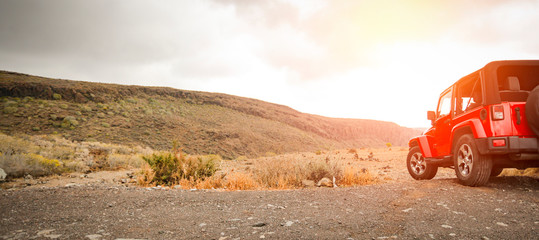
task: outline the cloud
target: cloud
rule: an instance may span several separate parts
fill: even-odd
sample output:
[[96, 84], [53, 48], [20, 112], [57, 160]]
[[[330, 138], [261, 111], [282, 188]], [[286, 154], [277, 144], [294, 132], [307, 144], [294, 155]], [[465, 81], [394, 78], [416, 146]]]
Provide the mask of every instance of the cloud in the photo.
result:
[[[1, 68], [16, 69], [21, 67], [11, 63], [7, 56], [19, 56], [19, 63], [32, 65], [28, 68], [50, 69], [43, 74], [51, 74], [58, 65], [65, 74], [95, 76], [92, 80], [117, 82], [131, 79], [114, 79], [114, 74], [107, 78], [107, 74], [122, 71], [137, 71], [142, 68], [150, 69], [159, 64], [167, 65], [171, 73], [181, 73], [180, 76], [203, 79], [208, 77], [231, 74], [239, 69], [231, 63], [230, 58], [234, 56], [222, 42], [234, 42], [238, 39], [236, 27], [241, 25], [232, 16], [233, 12], [226, 8], [215, 8], [210, 2], [199, 2], [171, 1], [166, 4], [142, 1], [49, 1], [45, 3], [38, 1], [3, 1], [0, 5], [0, 50]], [[156, 69], [166, 68], [162, 66]]]
[[169, 86], [177, 88], [228, 93], [289, 105], [299, 110], [324, 115], [375, 118], [389, 120], [395, 115], [382, 116], [374, 109], [362, 109], [336, 108], [344, 103], [362, 103], [377, 99], [377, 88], [391, 87], [390, 96], [403, 101], [379, 104], [380, 109], [403, 108], [425, 102], [425, 95], [410, 96], [408, 92], [398, 90], [426, 87], [435, 92], [426, 94], [435, 102], [438, 91], [462, 76], [481, 67], [489, 61], [497, 59], [539, 58], [539, 36], [533, 30], [539, 28], [539, 3], [534, 0], [507, 1], [495, 0], [466, 1], [418, 0], [405, 1], [329, 0], [278, 0], [266, 1], [234, 0], [192, 1], [92, 0], [8, 1], [0, 1], [0, 69], [61, 78], [128, 84]]

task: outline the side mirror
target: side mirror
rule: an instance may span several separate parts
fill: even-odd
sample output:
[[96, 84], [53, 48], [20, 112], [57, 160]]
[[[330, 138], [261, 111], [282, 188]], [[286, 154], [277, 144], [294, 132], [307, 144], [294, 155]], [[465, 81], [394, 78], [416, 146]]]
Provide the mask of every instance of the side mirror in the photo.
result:
[[429, 111], [428, 110], [427, 115], [428, 120], [432, 120], [430, 121], [434, 122], [436, 118], [435, 112], [433, 111]]

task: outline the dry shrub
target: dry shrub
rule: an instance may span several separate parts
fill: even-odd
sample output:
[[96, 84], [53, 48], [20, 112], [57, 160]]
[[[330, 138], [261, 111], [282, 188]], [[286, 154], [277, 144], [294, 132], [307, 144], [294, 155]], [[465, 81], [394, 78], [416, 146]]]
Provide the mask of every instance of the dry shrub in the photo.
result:
[[16, 136], [10, 136], [0, 133], [0, 155], [4, 156], [2, 160], [4, 166], [10, 169], [11, 173], [10, 177], [21, 176], [25, 174], [30, 174], [33, 176], [40, 176], [74, 171], [81, 172], [86, 172], [91, 168], [95, 170], [140, 167], [143, 161], [140, 155], [153, 153], [152, 149], [139, 147], [133, 147], [95, 142], [75, 142], [56, 135], [40, 135], [30, 136], [26, 135]]
[[60, 173], [65, 170], [62, 167], [60, 160], [54, 159], [49, 159], [37, 154], [29, 153], [31, 154], [0, 154], [0, 168], [4, 169], [7, 175], [12, 178], [22, 177], [28, 174], [32, 175], [33, 177], [37, 177], [50, 175]]
[[512, 168], [507, 168], [503, 170], [503, 172], [499, 175], [502, 176], [525, 176], [539, 178], [539, 168], [529, 168], [522, 170], [520, 170]]
[[141, 165], [141, 170], [137, 177], [137, 183], [142, 186], [151, 186], [154, 178], [155, 178], [155, 174], [149, 164], [145, 163]]
[[261, 187], [273, 189], [283, 189], [298, 188], [303, 186], [302, 180], [312, 180], [316, 182], [325, 177], [331, 178], [333, 177], [340, 179], [342, 172], [340, 167], [337, 162], [321, 160], [300, 160], [280, 158], [278, 159], [260, 159], [256, 161], [252, 171], [252, 174]]
[[228, 190], [251, 190], [258, 189], [258, 184], [254, 179], [252, 175], [252, 174], [247, 173], [235, 172], [226, 176], [226, 179], [224, 185]]
[[189, 184], [190, 186], [193, 185], [198, 189], [214, 189], [223, 188], [223, 178], [219, 176], [213, 176], [204, 179], [200, 179], [193, 184]]
[[376, 178], [366, 169], [353, 166], [349, 166], [344, 168], [342, 177], [339, 182], [338, 180], [339, 185], [347, 186], [360, 185], [365, 185], [372, 184], [376, 182]]
[[212, 176], [218, 170], [217, 165], [216, 158], [211, 156], [210, 157], [194, 156], [186, 156], [179, 151], [174, 153], [169, 153], [165, 152], [159, 153], [155, 153], [150, 156], [144, 156], [143, 158], [152, 170], [154, 174], [152, 181], [156, 184], [163, 185], [173, 185], [179, 183], [181, 179], [188, 179], [196, 182]]
[[141, 167], [144, 161], [140, 155], [127, 154], [112, 154], [108, 156], [108, 163], [112, 169], [118, 169], [125, 168], [123, 169], [136, 168]]
[[252, 175], [261, 186], [268, 188], [290, 188], [296, 186], [301, 186], [301, 181], [305, 178], [304, 173], [295, 162], [288, 159], [270, 159], [264, 158], [256, 161], [252, 171], [253, 171]]
[[26, 153], [30, 152], [31, 151], [33, 152], [36, 148], [36, 146], [29, 141], [21, 139], [22, 138], [17, 138], [3, 134], [0, 133], [0, 153], [7, 155]]

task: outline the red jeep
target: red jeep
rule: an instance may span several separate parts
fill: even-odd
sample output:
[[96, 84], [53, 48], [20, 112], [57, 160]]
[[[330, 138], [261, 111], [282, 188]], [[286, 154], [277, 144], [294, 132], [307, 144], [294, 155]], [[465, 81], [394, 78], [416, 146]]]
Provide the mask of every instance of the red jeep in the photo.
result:
[[414, 179], [432, 179], [436, 174], [439, 167], [449, 167], [454, 169], [461, 184], [469, 186], [478, 186], [486, 184], [490, 177], [499, 175], [504, 168], [513, 168], [524, 169], [530, 167], [539, 167], [539, 147], [538, 143], [539, 127], [539, 60], [520, 60], [518, 61], [496, 61], [489, 63], [482, 68], [462, 78], [450, 87], [441, 93], [436, 112], [428, 111], [428, 119], [432, 121], [432, 127], [427, 130], [420, 136], [412, 138], [409, 142], [409, 153], [407, 157], [407, 167], [410, 174]]

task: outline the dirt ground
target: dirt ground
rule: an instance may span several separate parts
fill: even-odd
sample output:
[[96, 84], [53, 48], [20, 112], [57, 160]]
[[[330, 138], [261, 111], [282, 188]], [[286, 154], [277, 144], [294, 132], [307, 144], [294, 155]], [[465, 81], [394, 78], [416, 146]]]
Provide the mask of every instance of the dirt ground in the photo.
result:
[[[390, 151], [386, 149], [362, 149], [357, 151], [358, 156], [345, 150], [275, 156], [269, 158], [332, 158], [366, 168], [380, 180], [378, 184], [357, 187], [313, 188], [294, 190], [250, 191], [189, 190], [154, 187], [147, 188], [134, 185], [130, 177], [136, 169], [111, 172], [82, 173], [37, 179], [20, 179], [2, 184], [0, 189], [0, 239], [252, 239], [492, 239], [536, 239], [539, 234], [539, 181], [537, 177], [507, 176], [492, 178], [487, 186], [474, 188], [462, 186], [457, 182], [452, 169], [440, 169], [435, 179], [427, 181], [414, 181], [408, 174], [405, 166], [406, 150], [395, 148]], [[253, 160], [245, 159], [238, 161], [224, 161], [221, 166], [223, 171], [238, 170], [251, 166]], [[374, 157], [369, 158], [370, 151]]]

